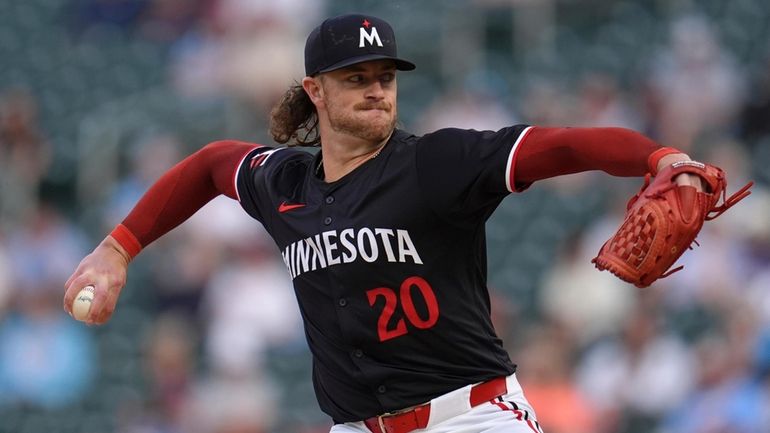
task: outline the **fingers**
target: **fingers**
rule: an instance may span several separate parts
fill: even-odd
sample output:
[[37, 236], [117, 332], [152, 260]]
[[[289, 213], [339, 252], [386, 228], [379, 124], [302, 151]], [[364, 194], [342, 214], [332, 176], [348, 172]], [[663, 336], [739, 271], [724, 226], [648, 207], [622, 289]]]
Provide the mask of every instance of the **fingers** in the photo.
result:
[[84, 288], [89, 285], [94, 287], [93, 298], [85, 322], [89, 324], [103, 324], [110, 318], [115, 308], [119, 294], [126, 281], [127, 268], [129, 262], [120, 250], [111, 245], [107, 241], [103, 241], [95, 250], [81, 261], [76, 270], [65, 284], [65, 291], [62, 308], [72, 316], [72, 304], [78, 293]]
[[123, 283], [118, 283], [106, 286], [104, 290], [95, 292], [95, 301], [98, 295], [98, 302], [95, 302], [95, 307], [89, 312], [88, 323], [99, 325], [106, 323], [111, 318], [116, 306]]
[[109, 294], [109, 289], [103, 286], [101, 287], [95, 287], [94, 295], [94, 299], [92, 302], [91, 308], [85, 322], [90, 325], [95, 324], [104, 324], [109, 316], [105, 317], [104, 311], [108, 309], [110, 310], [114, 310], [114, 306], [110, 308], [108, 305], [111, 301]]
[[704, 192], [703, 179], [698, 176], [694, 176], [694, 179], [691, 179], [692, 183], [692, 184], [698, 191], [703, 192]]
[[682, 173], [677, 175], [675, 179], [677, 185], [682, 186], [692, 186], [696, 188], [696, 190], [703, 192], [704, 191], [702, 178], [698, 175], [686, 173]]
[[89, 278], [82, 275], [78, 276], [74, 274], [67, 282], [65, 286], [65, 294], [63, 300], [63, 309], [72, 317], [72, 305], [75, 298], [81, 289], [89, 285], [96, 286], [96, 284]]
[[63, 303], [63, 307], [66, 312], [72, 316], [72, 305], [78, 293], [84, 288], [88, 286], [94, 286], [94, 295], [89, 312], [84, 322], [90, 325], [97, 325], [106, 323], [111, 317], [115, 309], [118, 297], [123, 284], [122, 282], [110, 283], [105, 277], [90, 277], [83, 275], [77, 277], [71, 278], [65, 292]]
[[100, 325], [106, 323], [111, 317], [115, 309], [115, 302], [112, 300], [108, 300], [108, 302], [104, 303], [102, 308], [100, 312], [96, 313], [91, 323], [92, 324]]

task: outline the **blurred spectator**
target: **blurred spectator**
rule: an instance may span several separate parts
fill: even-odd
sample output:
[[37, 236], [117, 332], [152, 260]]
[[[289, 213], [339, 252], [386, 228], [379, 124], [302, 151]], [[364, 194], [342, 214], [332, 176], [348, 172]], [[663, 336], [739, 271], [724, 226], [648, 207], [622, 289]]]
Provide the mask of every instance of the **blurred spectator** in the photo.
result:
[[661, 429], [661, 433], [704, 433], [723, 432], [762, 433], [770, 431], [770, 427], [767, 408], [770, 407], [770, 400], [767, 388], [751, 378], [742, 362], [734, 356], [733, 347], [727, 336], [719, 333], [712, 333], [700, 339], [694, 348], [698, 357], [697, 370], [698, 378], [697, 387], [673, 412]]
[[547, 317], [562, 321], [575, 331], [578, 342], [587, 345], [599, 338], [607, 335], [619, 327], [634, 305], [634, 288], [607, 272], [599, 272], [589, 263], [599, 250], [589, 249], [584, 241], [583, 233], [579, 232], [573, 237], [566, 240], [562, 245], [562, 251], [553, 265], [545, 274], [542, 288], [539, 292], [539, 307]]
[[581, 388], [598, 408], [603, 425], [600, 432], [631, 431], [649, 431], [659, 417], [665, 415], [670, 408], [681, 403], [692, 387], [694, 363], [686, 345], [678, 337], [662, 329], [660, 314], [653, 291], [643, 293], [648, 299], [637, 304], [636, 308], [628, 314], [618, 335], [604, 340], [589, 348], [581, 360], [577, 372], [577, 379]]
[[83, 234], [55, 208], [46, 203], [41, 203], [25, 222], [8, 236], [7, 244], [9, 259], [12, 271], [12, 284], [15, 294], [44, 290], [52, 290], [56, 296], [61, 295], [63, 284], [86, 250], [86, 240]]
[[537, 418], [544, 431], [551, 433], [596, 433], [598, 426], [597, 413], [591, 402], [585, 397], [575, 383], [572, 368], [572, 360], [575, 355], [575, 344], [570, 333], [566, 331], [570, 327], [551, 322], [540, 326], [535, 326], [527, 339], [522, 352], [515, 357], [521, 366], [517, 375], [525, 388], [528, 401], [536, 408]]
[[146, 39], [162, 43], [170, 43], [175, 41], [196, 25], [195, 24], [200, 12], [202, 0], [149, 0], [140, 17], [138, 24], [140, 34]]
[[315, 22], [317, 18], [323, 11], [326, 5], [326, 0], [284, 0], [280, 2], [257, 2], [250, 0], [212, 0], [217, 18], [221, 24], [235, 27], [240, 31], [250, 32], [255, 31], [260, 31], [260, 27], [269, 28], [273, 22], [291, 27], [296, 31], [302, 32]]
[[131, 146], [128, 152], [128, 165], [126, 173], [112, 188], [104, 216], [105, 230], [110, 229], [124, 218], [141, 196], [161, 175], [175, 164], [181, 160], [183, 145], [175, 135], [168, 133], [148, 133]]
[[762, 272], [757, 274], [748, 285], [747, 290], [748, 295], [747, 300], [753, 305], [763, 322], [765, 328], [770, 330], [770, 294], [767, 289], [770, 285], [770, 266]]
[[741, 250], [742, 246], [718, 221], [713, 221], [704, 225], [697, 238], [702, 247], [695, 245], [693, 250], [686, 253], [677, 261], [676, 266], [683, 265], [684, 270], [654, 283], [654, 287], [659, 287], [666, 295], [668, 305], [676, 310], [686, 309], [694, 304], [719, 305], [742, 291], [746, 281], [740, 261], [746, 257]]
[[618, 86], [617, 79], [612, 75], [600, 73], [592, 73], [582, 77], [579, 87], [578, 99], [578, 118], [576, 122], [578, 126], [597, 127], [605, 126], [614, 127], [623, 127], [641, 131], [642, 126], [639, 121], [639, 117], [631, 108]]
[[186, 317], [171, 313], [160, 315], [154, 323], [145, 339], [143, 358], [149, 391], [143, 406], [136, 409], [127, 404], [118, 409], [118, 422], [120, 431], [126, 433], [174, 433], [181, 432], [180, 427], [183, 421], [185, 407], [188, 402], [196, 377], [197, 360], [196, 339], [192, 325]]
[[[182, 96], [198, 101], [217, 100], [224, 95], [258, 113], [266, 113], [292, 80], [303, 77], [302, 57], [291, 53], [302, 53], [307, 21], [314, 21], [321, 11], [323, 0], [304, 1], [258, 2], [246, 0], [218, 0], [212, 2], [196, 29], [178, 42], [174, 48], [170, 67], [174, 86]], [[264, 116], [248, 116], [251, 123]]]
[[[203, 300], [207, 321], [205, 354], [213, 370], [242, 374], [263, 369], [263, 357], [268, 347], [299, 344], [302, 338], [300, 314], [287, 271], [282, 262], [276, 260], [276, 249], [265, 234], [252, 230], [250, 235], [246, 231], [239, 242], [230, 244], [230, 253], [228, 258], [211, 277], [206, 287]], [[233, 303], [232, 299], [239, 299], [238, 303]]]
[[190, 229], [183, 226], [169, 235], [168, 240], [162, 240], [152, 252], [147, 252], [149, 256], [147, 265], [149, 284], [153, 289], [152, 295], [154, 299], [153, 306], [159, 313], [174, 312], [196, 319], [195, 324], [201, 324], [201, 302], [206, 286], [216, 270], [226, 259], [226, 245], [220, 240], [212, 240], [191, 233]]
[[151, 0], [75, 0], [71, 6], [73, 17], [72, 29], [78, 32], [85, 31], [94, 26], [101, 25], [106, 25], [126, 31], [131, 30], [141, 14]]
[[[264, 356], [269, 347], [303, 344], [300, 316], [288, 274], [282, 263], [276, 259], [276, 248], [256, 222], [246, 215], [234, 201], [220, 197], [211, 202], [183, 226], [181, 232], [191, 242], [176, 254], [180, 259], [181, 273], [173, 272], [177, 279], [186, 275], [199, 275], [202, 286], [202, 307], [199, 312], [204, 326], [202, 331], [205, 374], [197, 376], [184, 407], [179, 429], [187, 433], [259, 433], [271, 431], [278, 412], [277, 405], [280, 394], [265, 371]], [[206, 254], [214, 249], [218, 253]]]
[[98, 370], [98, 364], [93, 340], [86, 328], [65, 315], [61, 307], [62, 284], [85, 251], [82, 235], [54, 209], [42, 204], [27, 223], [9, 236], [7, 246], [12, 271], [11, 278], [12, 291], [10, 295], [12, 311], [0, 325], [0, 401], [49, 408], [67, 406], [84, 396]]
[[0, 95], [0, 223], [7, 229], [27, 217], [36, 206], [40, 185], [51, 162], [51, 149], [39, 129], [37, 122], [37, 102], [29, 92], [21, 89], [9, 89]]
[[705, 134], [721, 134], [730, 130], [745, 97], [742, 74], [730, 53], [722, 49], [717, 38], [717, 28], [702, 15], [687, 15], [671, 23], [670, 45], [651, 60], [652, 72], [651, 83], [661, 103], [659, 112], [653, 114], [661, 142], [687, 151], [691, 150], [696, 139]]
[[767, 217], [770, 213], [770, 193], [764, 189], [757, 189], [752, 196], [748, 213], [754, 216], [750, 223], [743, 226], [744, 239], [743, 246], [746, 252], [744, 256], [748, 271], [749, 279], [745, 287], [746, 299], [754, 308], [759, 315], [760, 320], [766, 329], [770, 331], [770, 286], [770, 221]]
[[756, 368], [757, 376], [758, 380], [766, 384], [770, 384], [770, 326], [765, 325], [757, 339], [755, 347], [753, 361]]
[[768, 56], [761, 74], [751, 86], [752, 91], [749, 93], [746, 104], [743, 109], [740, 121], [740, 136], [744, 140], [751, 146], [756, 146], [761, 138], [770, 138], [770, 103], [770, 56]]
[[50, 409], [69, 406], [83, 398], [89, 389], [98, 371], [98, 364], [94, 342], [91, 335], [83, 325], [71, 319], [61, 311], [61, 295], [50, 287], [45, 287], [29, 293], [20, 293], [15, 297], [16, 309], [0, 323], [0, 406], [8, 404]]
[[206, 103], [220, 100], [228, 96], [225, 91], [225, 81], [222, 70], [228, 67], [225, 62], [223, 34], [224, 30], [219, 30], [211, 18], [206, 18], [197, 23], [196, 27], [175, 43], [171, 50], [169, 67], [170, 85], [181, 98], [200, 103]]
[[498, 336], [503, 342], [504, 347], [511, 353], [516, 352], [522, 349], [525, 325], [522, 310], [524, 306], [519, 304], [505, 293], [490, 286], [491, 319], [495, 330]]
[[506, 106], [506, 101], [502, 97], [505, 93], [505, 83], [493, 74], [478, 72], [467, 77], [464, 85], [450, 88], [445, 94], [441, 95], [426, 108], [418, 123], [418, 130], [427, 132], [449, 127], [458, 128], [470, 128], [478, 130], [497, 130], [518, 123], [515, 116]]
[[563, 84], [537, 77], [527, 84], [524, 95], [519, 104], [519, 108], [523, 121], [529, 124], [547, 126], [563, 125], [567, 126], [574, 125], [578, 116], [576, 112], [578, 109], [575, 95], [571, 92], [565, 90]]
[[156, 320], [146, 347], [146, 356], [147, 368], [153, 387], [154, 400], [159, 404], [158, 409], [172, 419], [178, 419], [178, 415], [189, 387], [191, 379], [196, 369], [196, 343], [194, 333], [190, 324], [184, 317], [171, 314], [166, 314], [161, 316]]
[[[147, 267], [150, 272], [148, 285], [154, 288], [150, 294], [155, 297], [157, 309], [162, 312], [171, 309], [186, 313], [191, 317], [197, 316], [200, 297], [203, 287], [213, 268], [217, 265], [221, 252], [216, 241], [207, 244], [208, 240], [201, 243], [196, 235], [186, 236], [187, 232], [184, 227], [170, 234], [176, 240], [172, 241], [162, 239], [147, 253], [148, 257], [139, 257], [140, 266]], [[183, 145], [174, 134], [162, 132], [151, 132], [139, 139], [128, 152], [128, 166], [127, 173], [112, 189], [104, 215], [104, 230], [108, 230], [122, 220], [146, 190], [167, 170], [182, 159], [182, 151]]]
[[212, 376], [202, 378], [193, 389], [184, 411], [179, 431], [186, 433], [269, 433], [274, 426], [277, 412], [276, 401], [277, 391], [266, 382], [267, 378], [252, 374], [245, 376]]

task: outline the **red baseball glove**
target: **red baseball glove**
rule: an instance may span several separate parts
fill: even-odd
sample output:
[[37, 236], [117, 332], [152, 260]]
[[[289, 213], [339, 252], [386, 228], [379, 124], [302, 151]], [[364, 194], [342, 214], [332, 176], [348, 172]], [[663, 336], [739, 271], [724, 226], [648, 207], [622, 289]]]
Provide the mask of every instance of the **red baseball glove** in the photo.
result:
[[[723, 170], [714, 166], [693, 161], [679, 161], [661, 170], [650, 184], [651, 175], [647, 174], [640, 192], [629, 200], [625, 219], [617, 233], [606, 242], [592, 261], [599, 270], [608, 270], [621, 279], [641, 288], [682, 269], [682, 266], [669, 270], [673, 264], [692, 244], [705, 221], [714, 219], [738, 202], [750, 194], [751, 182], [726, 199], [726, 180]], [[679, 186], [674, 179], [681, 173], [695, 174], [702, 178], [705, 192], [700, 192], [691, 186]], [[723, 204], [717, 205], [721, 197]]]

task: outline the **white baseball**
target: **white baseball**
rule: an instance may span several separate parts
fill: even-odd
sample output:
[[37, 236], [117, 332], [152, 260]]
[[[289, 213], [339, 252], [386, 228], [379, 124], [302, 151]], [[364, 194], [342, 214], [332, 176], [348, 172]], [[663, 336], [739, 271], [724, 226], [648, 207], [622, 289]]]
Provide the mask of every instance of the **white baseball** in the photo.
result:
[[85, 287], [78, 293], [73, 302], [72, 307], [72, 314], [75, 319], [81, 321], [85, 321], [90, 310], [94, 296], [94, 287], [89, 285]]

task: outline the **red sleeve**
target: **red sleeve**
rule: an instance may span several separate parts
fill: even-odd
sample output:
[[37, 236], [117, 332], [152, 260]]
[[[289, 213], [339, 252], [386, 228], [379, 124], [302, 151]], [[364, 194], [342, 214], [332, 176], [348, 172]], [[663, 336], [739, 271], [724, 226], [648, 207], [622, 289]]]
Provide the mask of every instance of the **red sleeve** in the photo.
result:
[[144, 247], [180, 224], [211, 200], [220, 194], [224, 194], [233, 199], [238, 199], [235, 183], [235, 177], [242, 161], [250, 151], [260, 146], [255, 144], [236, 141], [218, 141], [209, 144], [171, 168], [146, 192], [122, 223], [116, 227], [111, 234], [133, 257]]
[[655, 174], [658, 160], [666, 154], [680, 152], [674, 148], [664, 147], [647, 137], [632, 130], [621, 128], [563, 128], [533, 127], [522, 143], [516, 155], [515, 168], [515, 181], [517, 185], [527, 185], [535, 181], [566, 174], [595, 170], [601, 170], [615, 176], [642, 176], [649, 172]]

